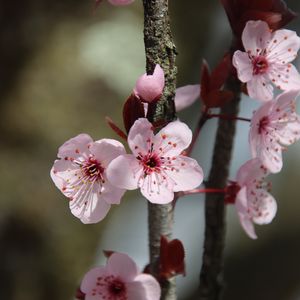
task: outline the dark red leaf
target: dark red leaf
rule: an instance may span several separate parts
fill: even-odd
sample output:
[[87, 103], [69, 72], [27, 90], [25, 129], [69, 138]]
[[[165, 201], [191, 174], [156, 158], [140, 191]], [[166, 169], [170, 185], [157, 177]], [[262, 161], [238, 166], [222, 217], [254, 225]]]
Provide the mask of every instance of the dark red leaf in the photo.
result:
[[123, 118], [124, 126], [127, 132], [127, 134], [134, 123], [138, 118], [143, 118], [145, 117], [145, 113], [144, 106], [140, 100], [141, 99], [137, 98], [134, 94], [131, 94], [126, 101], [123, 107]]
[[122, 138], [126, 140], [127, 140], [127, 136], [113, 121], [110, 117], [106, 116], [105, 119], [108, 124], [111, 128], [111, 129], [115, 131], [115, 133], [121, 137]]
[[231, 56], [230, 54], [226, 54], [221, 61], [217, 66], [212, 72], [210, 76], [210, 90], [219, 90], [224, 84], [228, 77], [229, 76], [232, 64], [231, 61]]
[[201, 84], [200, 82], [201, 88], [200, 95], [202, 99], [206, 97], [210, 90], [210, 80], [209, 67], [206, 61], [207, 60], [203, 60], [201, 70]]
[[161, 278], [166, 279], [179, 274], [185, 274], [185, 266], [184, 262], [185, 254], [184, 248], [182, 243], [180, 240], [176, 239], [170, 241], [169, 242], [165, 236], [161, 236], [160, 260], [160, 274]]
[[225, 104], [232, 100], [234, 95], [233, 92], [225, 90], [219, 91], [221, 90], [215, 90], [211, 92], [210, 92], [208, 96], [204, 99], [203, 100], [207, 108], [214, 108], [221, 107]]
[[241, 35], [247, 21], [252, 20], [262, 20], [266, 21], [271, 29], [276, 30], [281, 28], [287, 24], [297, 16], [296, 13], [289, 9], [287, 7], [286, 3], [282, 0], [220, 0], [225, 10], [227, 15], [233, 32], [236, 37], [240, 40]]

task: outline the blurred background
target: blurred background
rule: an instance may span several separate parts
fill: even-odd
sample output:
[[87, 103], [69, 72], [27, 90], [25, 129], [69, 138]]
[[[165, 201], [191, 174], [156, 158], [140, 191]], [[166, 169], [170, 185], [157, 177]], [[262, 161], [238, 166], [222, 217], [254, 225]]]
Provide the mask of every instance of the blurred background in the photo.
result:
[[[118, 138], [105, 124], [104, 117], [108, 115], [121, 125], [122, 104], [130, 93], [138, 76], [144, 72], [145, 62], [143, 43], [143, 17], [141, 0], [127, 7], [115, 7], [104, 1], [97, 10], [93, 11], [94, 1], [70, 0], [53, 1], [45, 0], [20, 1], [0, 0], [0, 182], [0, 299], [13, 300], [61, 300], [72, 299], [84, 273], [92, 266], [105, 263], [102, 249], [125, 252], [134, 258], [141, 268], [147, 263], [147, 209], [146, 200], [141, 198], [138, 191], [128, 192], [120, 206], [114, 206], [104, 221], [95, 225], [84, 225], [70, 213], [67, 199], [56, 189], [49, 176], [49, 171], [56, 156], [58, 147], [66, 140], [82, 132], [89, 133], [95, 140], [107, 137]], [[240, 227], [234, 207], [228, 207], [225, 259], [225, 275], [226, 281], [225, 300], [300, 300], [300, 208], [299, 193], [300, 161], [300, 143], [289, 148], [284, 158], [284, 167], [281, 173], [272, 177], [273, 187], [272, 193], [278, 202], [278, 214], [271, 225], [257, 228], [259, 239], [255, 241], [249, 239]], [[198, 83], [201, 60], [205, 57], [212, 67], [224, 53], [230, 42], [230, 31], [225, 14], [218, 1], [170, 1], [173, 32], [179, 53], [177, 61], [179, 69], [178, 86], [187, 84]], [[176, 208], [174, 237], [182, 240], [186, 248], [187, 276], [178, 278], [179, 300], [197, 300], [197, 283], [201, 262], [204, 225], [204, 201], [201, 195], [180, 200]], [[216, 125], [213, 119], [203, 130], [198, 146], [193, 155], [208, 175]], [[231, 175], [234, 180], [237, 169], [250, 157], [247, 144], [248, 124], [239, 123]], [[179, 115], [181, 119], [194, 127], [200, 105], [196, 104]], [[242, 101], [241, 115], [248, 118], [258, 104], [244, 96]], [[286, 1], [291, 10], [300, 11], [299, 0]], [[300, 20], [290, 23], [290, 28], [300, 31]]]

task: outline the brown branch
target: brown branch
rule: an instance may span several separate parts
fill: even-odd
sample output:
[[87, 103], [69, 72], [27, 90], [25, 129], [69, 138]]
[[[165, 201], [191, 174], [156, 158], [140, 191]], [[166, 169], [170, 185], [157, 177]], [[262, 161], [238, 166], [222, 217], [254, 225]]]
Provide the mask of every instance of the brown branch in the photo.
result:
[[[156, 64], [160, 64], [165, 73], [165, 86], [163, 96], [154, 108], [151, 108], [154, 112], [150, 119], [152, 121], [162, 121], [165, 123], [174, 120], [175, 116], [174, 98], [176, 85], [176, 79], [177, 69], [175, 65], [176, 51], [171, 35], [170, 22], [168, 11], [168, 0], [143, 0], [144, 10], [144, 38], [146, 57], [146, 68], [148, 73], [152, 73]], [[173, 221], [173, 209], [172, 204], [162, 205], [156, 205], [149, 202], [148, 211], [149, 233], [150, 267], [150, 272], [157, 277], [158, 273], [158, 268], [160, 248], [160, 236], [164, 235], [170, 238], [172, 233]], [[174, 280], [170, 280], [162, 284], [162, 295], [161, 299], [168, 300], [176, 299], [176, 289]]]
[[[200, 300], [220, 300], [222, 296], [223, 284], [223, 255], [225, 235], [225, 207], [223, 194], [206, 194], [205, 220], [206, 224], [203, 260], [200, 276]], [[236, 122], [233, 120], [225, 120], [220, 118], [219, 121], [214, 149], [211, 169], [206, 187], [209, 188], [225, 188], [227, 183], [235, 133]], [[231, 90], [235, 96], [231, 102], [221, 108], [221, 114], [233, 116], [237, 116], [240, 98], [240, 84], [235, 77], [231, 76], [228, 80], [226, 89]]]

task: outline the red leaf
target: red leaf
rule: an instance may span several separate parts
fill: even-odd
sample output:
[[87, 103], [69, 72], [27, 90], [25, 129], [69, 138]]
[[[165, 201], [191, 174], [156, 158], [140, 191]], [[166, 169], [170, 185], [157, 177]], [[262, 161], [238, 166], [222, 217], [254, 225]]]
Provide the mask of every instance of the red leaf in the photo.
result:
[[203, 100], [206, 97], [210, 90], [210, 80], [209, 67], [206, 61], [207, 60], [203, 60], [201, 70], [201, 84], [200, 82], [201, 88], [200, 95]]
[[214, 108], [221, 107], [225, 104], [232, 100], [234, 95], [233, 92], [225, 90], [221, 91], [219, 90], [215, 90], [211, 92], [210, 92], [208, 96], [203, 100], [207, 108]]
[[229, 76], [232, 64], [231, 62], [231, 58], [230, 54], [226, 54], [223, 58], [222, 60], [212, 72], [210, 78], [211, 76], [210, 85], [210, 90], [219, 90], [224, 84], [228, 77]]
[[106, 121], [113, 131], [122, 138], [126, 140], [127, 140], [127, 136], [113, 121], [110, 117], [106, 116], [105, 119]]
[[85, 294], [79, 289], [81, 288], [77, 288], [75, 298], [79, 300], [84, 300], [85, 298]]
[[160, 260], [160, 274], [161, 278], [166, 279], [176, 275], [181, 274], [185, 275], [185, 266], [184, 262], [185, 254], [184, 248], [182, 243], [180, 240], [176, 239], [170, 241], [169, 242], [165, 236], [161, 236]]
[[144, 107], [142, 103], [139, 98], [138, 98], [133, 94], [131, 94], [126, 101], [123, 107], [123, 117], [124, 127], [126, 128], [127, 134], [134, 123], [138, 118], [144, 118], [145, 116], [145, 112]]

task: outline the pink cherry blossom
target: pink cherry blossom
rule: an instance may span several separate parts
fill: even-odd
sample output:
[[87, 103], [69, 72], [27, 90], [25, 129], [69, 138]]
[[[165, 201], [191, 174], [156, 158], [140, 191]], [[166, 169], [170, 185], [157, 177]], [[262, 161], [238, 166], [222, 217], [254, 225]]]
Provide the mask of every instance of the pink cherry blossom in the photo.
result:
[[233, 64], [237, 69], [239, 79], [247, 84], [248, 93], [250, 97], [263, 101], [270, 101], [273, 97], [273, 83], [278, 89], [285, 90], [300, 89], [300, 75], [294, 66], [290, 62], [294, 60], [300, 47], [300, 39], [294, 31], [283, 29], [272, 32], [264, 21], [248, 21], [242, 35], [242, 41], [246, 52], [236, 51], [233, 57]]
[[118, 6], [122, 6], [131, 4], [134, 0], [107, 0], [113, 5]]
[[161, 292], [160, 286], [153, 276], [147, 274], [139, 273], [139, 272], [135, 263], [130, 257], [125, 254], [119, 253], [114, 253], [109, 257], [105, 267], [97, 267], [90, 270], [84, 277], [81, 284], [81, 291], [86, 294], [85, 300], [159, 300]]
[[162, 68], [157, 64], [152, 75], [147, 75], [147, 73], [144, 74], [139, 77], [136, 83], [134, 90], [135, 95], [141, 99], [142, 101], [149, 102], [155, 101], [159, 99], [162, 94], [165, 82], [164, 72]]
[[239, 192], [237, 193], [235, 206], [242, 226], [245, 231], [250, 238], [255, 239], [257, 238], [253, 223], [261, 225], [270, 223], [273, 219], [277, 210], [277, 205], [275, 200], [266, 189], [270, 187], [264, 180], [268, 173], [266, 168], [262, 164], [258, 158], [256, 158], [246, 162], [245, 164], [241, 166], [237, 174], [237, 183], [240, 188]]
[[203, 173], [201, 168], [194, 159], [181, 155], [182, 151], [188, 147], [192, 139], [192, 133], [188, 126], [178, 120], [170, 123], [154, 136], [152, 125], [146, 118], [140, 118], [134, 124], [130, 130], [128, 137], [128, 144], [133, 154], [128, 154], [122, 155], [113, 160], [109, 166], [107, 172], [107, 176], [112, 183], [120, 188], [123, 188], [131, 190], [140, 188], [143, 195], [152, 203], [164, 204], [172, 201], [174, 197], [174, 192], [190, 190], [200, 185], [203, 179]]
[[282, 168], [282, 150], [287, 146], [292, 144], [296, 141], [300, 139], [300, 120], [295, 111], [295, 99], [298, 95], [300, 91], [289, 91], [281, 94], [273, 101], [270, 101], [261, 106], [254, 114], [251, 121], [251, 127], [249, 135], [249, 141], [253, 158], [254, 157], [259, 157], [262, 162], [270, 172], [275, 173], [279, 172]]
[[108, 139], [99, 140], [94, 142], [88, 134], [79, 134], [79, 135], [67, 141], [59, 148], [58, 155], [59, 159], [55, 161], [50, 173], [53, 181], [58, 188], [64, 195], [70, 199], [69, 204], [72, 214], [80, 219], [84, 223], [96, 223], [103, 219], [109, 211], [111, 204], [119, 204], [121, 198], [125, 190], [114, 187], [107, 179], [106, 173], [108, 165], [113, 159], [120, 155], [125, 153], [124, 146], [116, 140]]
[[192, 105], [200, 96], [200, 87], [199, 83], [194, 85], [188, 85], [180, 87], [176, 89], [175, 99], [174, 99], [176, 111], [180, 111]]

